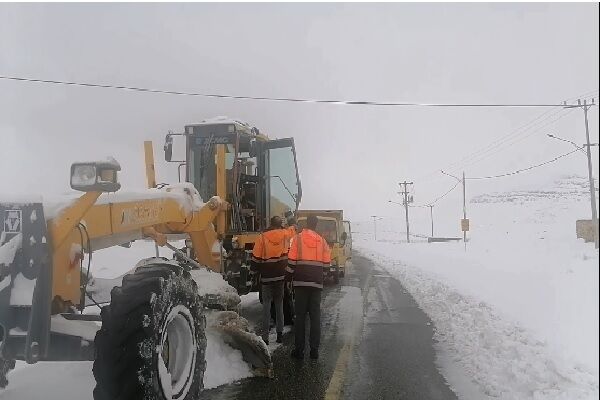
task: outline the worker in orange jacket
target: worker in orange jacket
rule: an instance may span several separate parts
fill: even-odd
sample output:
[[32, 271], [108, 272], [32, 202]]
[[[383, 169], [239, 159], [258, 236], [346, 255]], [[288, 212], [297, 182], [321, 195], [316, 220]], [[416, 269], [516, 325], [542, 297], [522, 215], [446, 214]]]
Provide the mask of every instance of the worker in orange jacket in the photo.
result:
[[306, 228], [296, 235], [291, 242], [290, 249], [288, 253], [288, 266], [286, 270], [293, 281], [295, 300], [295, 347], [291, 354], [293, 358], [304, 359], [306, 313], [310, 318], [310, 331], [309, 338], [311, 359], [318, 359], [318, 351], [320, 343], [320, 312], [321, 294], [323, 286], [323, 275], [324, 267], [329, 266], [331, 262], [331, 250], [325, 239], [315, 231], [318, 223], [318, 218], [314, 215], [308, 215], [306, 223]]
[[284, 287], [286, 271], [289, 234], [287, 230], [282, 227], [282, 219], [277, 216], [271, 218], [269, 229], [262, 233], [255, 242], [251, 259], [251, 269], [256, 272], [260, 272], [262, 302], [263, 308], [263, 328], [262, 337], [266, 344], [269, 344], [269, 337], [271, 314], [271, 301], [275, 304], [277, 342], [282, 344], [283, 338], [283, 332], [284, 318], [283, 309]]

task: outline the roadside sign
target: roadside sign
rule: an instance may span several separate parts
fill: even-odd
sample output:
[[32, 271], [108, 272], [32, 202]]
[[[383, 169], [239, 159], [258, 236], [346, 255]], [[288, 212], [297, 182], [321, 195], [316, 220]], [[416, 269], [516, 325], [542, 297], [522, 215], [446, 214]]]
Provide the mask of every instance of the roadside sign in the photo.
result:
[[470, 227], [470, 220], [468, 219], [461, 219], [461, 228], [463, 232], [468, 232]]

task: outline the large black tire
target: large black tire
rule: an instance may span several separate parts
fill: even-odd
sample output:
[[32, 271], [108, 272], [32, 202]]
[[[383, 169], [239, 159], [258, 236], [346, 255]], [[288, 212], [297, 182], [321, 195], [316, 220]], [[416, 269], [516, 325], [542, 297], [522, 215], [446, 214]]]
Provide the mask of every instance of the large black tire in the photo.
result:
[[0, 357], [0, 388], [5, 388], [8, 384], [7, 374], [13, 369], [14, 369], [16, 364], [15, 360], [6, 360]]
[[134, 272], [125, 276], [121, 287], [114, 288], [111, 292], [111, 304], [102, 309], [102, 328], [98, 331], [95, 341], [95, 358], [93, 371], [96, 381], [94, 400], [197, 400], [203, 387], [203, 379], [206, 366], [205, 358], [206, 342], [205, 332], [206, 322], [196, 285], [189, 273], [180, 266], [166, 260], [153, 259], [146, 264], [138, 266]]

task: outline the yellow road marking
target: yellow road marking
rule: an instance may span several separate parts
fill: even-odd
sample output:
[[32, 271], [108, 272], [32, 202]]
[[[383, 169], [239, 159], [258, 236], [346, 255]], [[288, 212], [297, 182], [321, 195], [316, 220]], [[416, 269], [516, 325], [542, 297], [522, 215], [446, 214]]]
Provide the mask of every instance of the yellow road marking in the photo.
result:
[[[356, 337], [360, 330], [359, 329], [355, 329], [346, 341], [341, 349], [331, 378], [324, 397], [325, 400], [337, 400], [341, 398], [342, 391], [348, 367], [353, 351], [355, 345]], [[369, 272], [362, 291], [363, 295], [363, 302], [366, 304], [368, 292], [371, 280], [371, 275]], [[357, 324], [359, 327], [363, 324]]]
[[334, 371], [325, 394], [325, 400], [336, 400], [340, 398], [345, 378], [346, 373], [354, 345], [354, 336], [347, 342], [346, 342], [342, 348], [338, 357]]

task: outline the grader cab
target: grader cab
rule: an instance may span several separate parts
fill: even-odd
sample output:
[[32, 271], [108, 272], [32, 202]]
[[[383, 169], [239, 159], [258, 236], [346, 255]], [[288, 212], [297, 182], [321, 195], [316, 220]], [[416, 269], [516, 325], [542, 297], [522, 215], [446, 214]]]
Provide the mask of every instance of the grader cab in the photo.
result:
[[[190, 400], [199, 398], [205, 369], [206, 329], [215, 329], [227, 343], [241, 350], [245, 360], [263, 374], [271, 375], [271, 359], [265, 344], [249, 330], [247, 322], [236, 313], [240, 298], [223, 276], [242, 294], [253, 289], [253, 280], [248, 272], [247, 257], [257, 232], [265, 227], [270, 216], [296, 210], [301, 194], [292, 139], [270, 140], [248, 125], [235, 121], [219, 119], [185, 127], [186, 157], [179, 164], [185, 166], [186, 182], [171, 185], [155, 183], [152, 143], [145, 143], [148, 190], [128, 194], [121, 191], [117, 176], [121, 166], [114, 160], [73, 164], [71, 168], [71, 188], [85, 193], [79, 197], [73, 196], [58, 204], [49, 205], [36, 198], [0, 198], [0, 369], [0, 387], [7, 386], [6, 374], [19, 359], [28, 362], [94, 360], [95, 400], [123, 399]], [[120, 245], [124, 246], [143, 238], [154, 240], [160, 246], [166, 245], [175, 252], [173, 259], [148, 256], [135, 265], [105, 296], [90, 290], [93, 251]], [[165, 146], [165, 157], [170, 161], [174, 134], [169, 134]], [[175, 248], [167, 241], [186, 237], [184, 248]], [[100, 315], [89, 311], [90, 306], [101, 309]]]
[[[249, 255], [258, 233], [267, 228], [271, 217], [276, 215], [282, 217], [289, 212], [296, 213], [300, 202], [302, 193], [297, 164], [293, 138], [270, 140], [256, 129], [238, 121], [225, 118], [217, 118], [196, 124], [186, 126], [183, 133], [167, 135], [165, 142], [165, 159], [170, 162], [178, 162], [180, 168], [185, 167], [185, 181], [193, 184], [203, 199], [218, 196], [226, 201], [228, 208], [217, 219], [217, 229], [221, 234], [223, 252], [221, 271], [227, 278], [228, 282], [242, 294], [257, 290], [257, 282], [251, 278], [249, 271]], [[172, 160], [174, 137], [181, 136], [185, 138], [185, 159], [178, 161]]]

